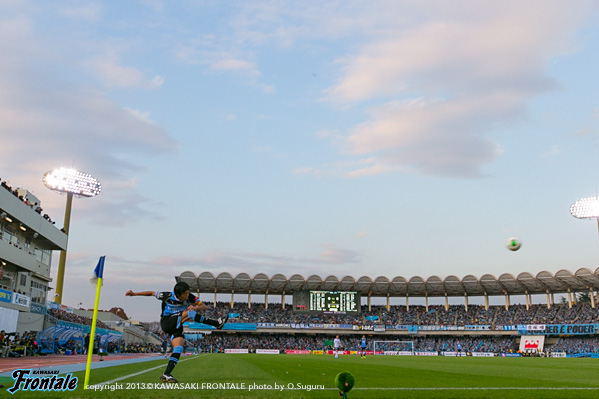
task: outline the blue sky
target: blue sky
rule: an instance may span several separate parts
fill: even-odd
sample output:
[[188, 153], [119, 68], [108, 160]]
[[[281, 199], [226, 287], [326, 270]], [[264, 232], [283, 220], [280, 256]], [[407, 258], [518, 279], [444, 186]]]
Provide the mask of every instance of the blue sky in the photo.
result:
[[[74, 201], [63, 304], [93, 306], [93, 292], [86, 284], [100, 255], [107, 255], [102, 307], [123, 306], [131, 317], [149, 321], [157, 317], [158, 303], [123, 297], [125, 290], [168, 290], [182, 271], [228, 273], [339, 276], [455, 276], [567, 270], [599, 267], [599, 241], [596, 222], [573, 219], [567, 210], [579, 198], [598, 195], [599, 93], [599, 52], [598, 7], [594, 2], [522, 1], [322, 1], [63, 1], [59, 3], [11, 0], [0, 3], [0, 164], [0, 177], [39, 196], [44, 210], [61, 225], [66, 198], [46, 189], [40, 180], [44, 172], [63, 165], [94, 175], [104, 186], [99, 197]], [[504, 248], [509, 237], [518, 237], [524, 245], [517, 253]], [[55, 276], [58, 253], [52, 262]]]

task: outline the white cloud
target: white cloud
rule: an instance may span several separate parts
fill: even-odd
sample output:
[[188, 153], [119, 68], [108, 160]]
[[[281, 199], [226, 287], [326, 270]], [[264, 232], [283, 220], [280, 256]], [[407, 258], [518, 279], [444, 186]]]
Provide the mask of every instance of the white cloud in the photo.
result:
[[575, 7], [564, 3], [508, 2], [495, 3], [463, 2], [460, 7], [468, 6], [468, 13], [441, 13], [433, 7], [425, 11], [420, 23], [407, 26], [398, 23], [395, 29], [384, 24], [379, 33], [371, 37], [354, 53], [337, 60], [343, 71], [338, 82], [326, 91], [327, 98], [334, 103], [349, 104], [371, 103], [368, 120], [349, 129], [339, 146], [344, 152], [358, 156], [370, 155], [376, 158], [372, 165], [351, 171], [351, 175], [376, 174], [396, 170], [455, 177], [474, 177], [482, 175], [481, 167], [501, 154], [501, 145], [488, 137], [496, 127], [515, 122], [526, 115], [528, 100], [558, 86], [547, 74], [545, 68], [550, 58], [576, 50], [574, 37], [585, 6]]
[[[174, 155], [178, 150], [178, 145], [164, 128], [148, 120], [149, 116], [142, 111], [131, 111], [114, 102], [104, 93], [96, 89], [75, 84], [68, 80], [69, 72], [77, 70], [81, 63], [64, 63], [65, 58], [71, 60], [76, 57], [71, 53], [67, 56], [59, 52], [65, 47], [52, 47], [39, 37], [35, 37], [31, 21], [24, 18], [0, 20], [0, 30], [5, 34], [0, 46], [0, 53], [5, 54], [0, 60], [0, 137], [3, 143], [1, 150], [0, 169], [14, 181], [31, 190], [44, 190], [39, 174], [58, 166], [72, 166], [92, 174], [101, 181], [104, 187], [119, 187], [112, 196], [100, 196], [92, 201], [81, 201], [80, 207], [92, 207], [96, 212], [87, 213], [88, 217], [97, 217], [99, 223], [122, 223], [151, 215], [142, 207], [151, 201], [140, 195], [134, 177], [144, 170], [151, 157]], [[63, 201], [49, 195], [44, 202], [44, 208], [61, 207]], [[23, 162], [23, 154], [27, 154], [27, 161]]]
[[125, 88], [157, 88], [163, 85], [165, 79], [158, 75], [151, 78], [146, 77], [143, 72], [135, 68], [119, 64], [114, 55], [109, 54], [100, 58], [99, 57], [85, 63], [91, 70], [95, 72], [98, 78], [106, 85], [110, 87]]

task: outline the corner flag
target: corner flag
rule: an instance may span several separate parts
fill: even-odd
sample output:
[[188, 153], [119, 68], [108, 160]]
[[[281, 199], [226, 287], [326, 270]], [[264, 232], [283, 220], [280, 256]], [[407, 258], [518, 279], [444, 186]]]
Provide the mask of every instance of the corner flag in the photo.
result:
[[105, 256], [101, 256], [97, 265], [94, 271], [94, 277], [90, 281], [97, 284], [96, 287], [96, 297], [95, 302], [89, 342], [87, 364], [84, 383], [84, 389], [87, 389], [91, 367], [94, 343], [97, 318], [99, 306], [99, 301], [102, 284], [104, 267]]
[[93, 277], [89, 281], [93, 284], [97, 284], [98, 280], [103, 278], [105, 256], [101, 256], [97, 265], [94, 271]]

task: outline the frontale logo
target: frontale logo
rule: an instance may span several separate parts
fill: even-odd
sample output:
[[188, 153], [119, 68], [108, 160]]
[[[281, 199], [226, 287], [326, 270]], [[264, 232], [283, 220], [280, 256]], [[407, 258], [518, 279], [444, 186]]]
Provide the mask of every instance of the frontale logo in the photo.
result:
[[13, 371], [12, 377], [15, 381], [14, 385], [7, 390], [12, 394], [20, 390], [27, 391], [53, 391], [57, 392], [64, 391], [72, 391], [76, 389], [78, 380], [78, 377], [73, 377], [71, 373], [66, 374], [64, 377], [59, 377], [55, 375], [42, 377], [40, 376], [36, 376], [30, 377], [31, 373], [31, 369], [18, 369]]

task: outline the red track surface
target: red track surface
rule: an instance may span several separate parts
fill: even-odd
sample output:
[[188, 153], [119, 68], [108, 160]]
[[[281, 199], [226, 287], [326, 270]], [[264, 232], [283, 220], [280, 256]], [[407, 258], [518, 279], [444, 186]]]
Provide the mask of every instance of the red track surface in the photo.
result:
[[[0, 358], [0, 373], [8, 372], [20, 368], [39, 368], [62, 365], [83, 363], [84, 365], [87, 361], [87, 355], [48, 355], [46, 356], [42, 356], [32, 357], [32, 356], [16, 358]], [[148, 354], [144, 353], [136, 354], [131, 354], [111, 354], [103, 359], [106, 361], [132, 359], [143, 357], [156, 357], [158, 354]], [[101, 358], [97, 355], [93, 355], [92, 362], [94, 363], [99, 361]]]

